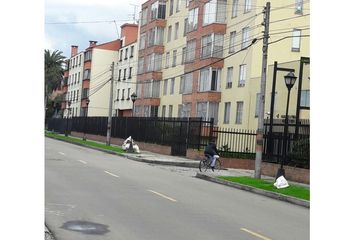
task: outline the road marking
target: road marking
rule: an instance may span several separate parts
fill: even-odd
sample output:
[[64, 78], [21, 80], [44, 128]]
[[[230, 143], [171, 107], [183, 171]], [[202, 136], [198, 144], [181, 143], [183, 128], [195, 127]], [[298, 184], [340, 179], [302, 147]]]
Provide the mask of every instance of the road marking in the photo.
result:
[[162, 194], [152, 190], [147, 190], [149, 191], [164, 198], [174, 202], [176, 202], [178, 201], [174, 199]]
[[66, 155], [66, 154], [62, 152], [57, 152], [62, 155]]
[[242, 230], [249, 233], [250, 234], [264, 240], [273, 240], [271, 239], [266, 237], [254, 232], [249, 230], [245, 228], [241, 228], [241, 230]]
[[88, 163], [82, 160], [76, 160], [84, 164], [86, 164]]
[[119, 178], [120, 177], [116, 175], [107, 171], [105, 171], [106, 173], [115, 177]]

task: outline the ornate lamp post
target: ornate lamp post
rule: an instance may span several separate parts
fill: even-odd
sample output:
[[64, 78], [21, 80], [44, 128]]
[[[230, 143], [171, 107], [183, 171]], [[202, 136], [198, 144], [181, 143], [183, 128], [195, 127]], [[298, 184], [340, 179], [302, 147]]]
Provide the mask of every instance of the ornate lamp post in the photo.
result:
[[68, 121], [70, 114], [71, 110], [70, 105], [71, 107], [71, 101], [68, 101], [68, 110], [67, 114], [66, 127], [65, 135], [67, 138], [68, 134]]
[[90, 100], [87, 98], [86, 101], [86, 107], [87, 105], [86, 110], [85, 118], [84, 127], [84, 131], [83, 140], [86, 141], [86, 130], [87, 122], [88, 112], [88, 108]]
[[134, 110], [135, 112], [134, 106], [135, 100], [136, 102], [137, 97], [136, 93], [132, 93], [131, 95], [131, 99], [133, 103], [132, 116], [134, 116]]
[[297, 78], [294, 74], [293, 72], [289, 72], [288, 74], [284, 76], [285, 83], [288, 89], [287, 103], [286, 107], [286, 111], [284, 127], [283, 146], [283, 154], [280, 168], [278, 169], [277, 178], [283, 175], [284, 177], [285, 173], [283, 166], [284, 162], [287, 156], [287, 147], [288, 127], [288, 112], [289, 106], [290, 92], [295, 83], [295, 82]]

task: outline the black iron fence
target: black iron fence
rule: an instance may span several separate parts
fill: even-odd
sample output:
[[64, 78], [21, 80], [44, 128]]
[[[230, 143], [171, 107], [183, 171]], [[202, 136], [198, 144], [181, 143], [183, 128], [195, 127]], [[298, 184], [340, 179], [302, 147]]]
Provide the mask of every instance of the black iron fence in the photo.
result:
[[[264, 157], [264, 161], [276, 163], [280, 163], [284, 159], [284, 165], [286, 165], [304, 168], [309, 168], [310, 164], [310, 124], [308, 120], [301, 120], [297, 126], [293, 121], [288, 124], [289, 128], [288, 135], [284, 136], [284, 124], [283, 120], [277, 120], [271, 126], [269, 122], [265, 122], [264, 149], [263, 148]], [[284, 144], [286, 144], [285, 150], [286, 150], [285, 158], [283, 159]], [[295, 129], [298, 128], [298, 131]]]
[[[243, 130], [228, 128], [222, 128], [213, 126], [213, 120], [204, 120], [200, 118], [161, 118], [155, 117], [151, 118], [133, 117], [113, 117], [112, 121], [111, 136], [124, 139], [130, 136], [137, 141], [171, 146], [171, 155], [185, 156], [187, 148], [202, 150], [208, 143], [211, 139], [215, 141], [221, 156], [228, 157], [255, 159], [256, 132], [253, 130]], [[284, 165], [289, 165], [298, 167], [309, 168], [310, 157], [309, 153], [310, 145], [309, 141], [310, 135], [310, 125], [308, 121], [302, 121], [298, 127], [298, 131], [295, 131], [295, 124], [290, 122], [288, 136], [284, 138], [284, 123], [279, 119], [270, 127], [269, 122], [265, 121], [264, 147], [263, 151], [264, 161], [275, 163], [280, 163], [282, 159], [284, 139], [286, 143], [287, 155]], [[67, 128], [69, 131], [84, 132], [97, 135], [106, 136], [107, 132], [107, 117], [76, 117], [68, 119], [48, 119], [48, 130], [53, 130], [64, 134]]]

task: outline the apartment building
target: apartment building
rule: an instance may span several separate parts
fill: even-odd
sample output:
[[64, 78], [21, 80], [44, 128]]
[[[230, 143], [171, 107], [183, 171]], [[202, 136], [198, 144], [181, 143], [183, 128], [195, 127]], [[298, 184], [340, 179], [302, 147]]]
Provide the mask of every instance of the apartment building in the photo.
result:
[[[64, 74], [64, 89], [65, 95], [64, 93], [63, 97], [65, 101], [62, 104], [62, 109], [65, 110], [62, 115], [65, 117], [74, 117], [81, 116], [81, 94], [83, 74], [84, 64], [84, 52], [78, 52], [78, 46], [73, 45], [71, 48], [71, 56], [66, 62], [66, 68]], [[70, 107], [69, 106], [70, 101]], [[70, 108], [70, 111], [68, 109]]]
[[138, 29], [138, 25], [127, 23], [121, 26], [121, 47], [119, 51], [118, 58], [115, 69], [115, 73], [114, 80], [115, 78], [114, 99], [114, 115], [117, 116], [124, 116], [122, 117], [132, 116], [133, 103], [130, 98], [131, 94], [135, 93], [136, 85], [136, 79], [138, 55], [137, 43]]
[[[109, 110], [110, 88], [110, 83], [112, 76], [112, 62], [114, 65], [118, 58], [118, 51], [121, 46], [121, 41], [118, 39], [113, 41], [97, 45], [97, 41], [90, 41], [89, 47], [84, 51], [84, 73], [82, 86], [81, 107], [83, 113], [82, 116], [108, 116]], [[87, 99], [89, 99], [89, 105], [87, 105]]]
[[[138, 99], [136, 103], [136, 116], [191, 117], [213, 118], [216, 124], [223, 127], [233, 127], [245, 129], [257, 129], [260, 89], [261, 67], [262, 62], [263, 12], [266, 1], [256, 0], [176, 0], [172, 1], [156, 0], [149, 0], [142, 5], [138, 42], [139, 46], [137, 86]], [[282, 1], [271, 1], [270, 24], [270, 34], [268, 52], [268, 66], [265, 101], [265, 113], [269, 112], [273, 74], [273, 65], [275, 60], [280, 65], [291, 65], [295, 72], [296, 77], [300, 75], [299, 64], [300, 57], [309, 57], [309, 1], [295, 0], [284, 0]], [[281, 119], [285, 112], [287, 89], [284, 83], [284, 72], [278, 72], [277, 77], [275, 108], [275, 115]], [[303, 83], [301, 93], [302, 98], [300, 102], [309, 106], [309, 65], [305, 65], [303, 72]], [[289, 114], [294, 116], [297, 99], [298, 80], [292, 89]], [[300, 116], [304, 118], [309, 117], [309, 112], [305, 107]], [[254, 38], [258, 40], [252, 45]]]

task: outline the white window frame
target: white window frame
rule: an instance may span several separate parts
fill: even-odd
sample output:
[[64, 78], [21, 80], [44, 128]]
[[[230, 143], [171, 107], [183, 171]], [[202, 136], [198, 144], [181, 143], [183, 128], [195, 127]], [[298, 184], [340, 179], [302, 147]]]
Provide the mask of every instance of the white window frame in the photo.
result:
[[242, 64], [240, 65], [239, 66], [239, 72], [238, 87], [244, 87], [246, 82], [247, 72], [247, 66], [246, 64]]
[[232, 7], [232, 14], [231, 16], [232, 18], [237, 17], [238, 13], [237, 14], [238, 10], [238, 4], [239, 0], [233, 0]]
[[250, 0], [245, 0], [244, 7], [244, 13], [250, 12], [252, 9], [252, 1]]
[[236, 38], [237, 34], [236, 31], [232, 31], [234, 32], [230, 32], [229, 50], [229, 53], [232, 53], [236, 51]]
[[227, 70], [226, 86], [226, 89], [228, 89], [232, 88], [233, 70], [233, 67], [228, 67]]
[[248, 46], [250, 32], [250, 28], [248, 27], [246, 27], [242, 29], [242, 40], [241, 49], [242, 49]]
[[298, 52], [300, 51], [301, 43], [301, 30], [299, 29], [293, 29], [292, 46], [292, 51], [294, 52]]
[[[221, 70], [222, 69], [213, 68], [209, 67], [211, 68], [205, 68], [201, 69], [199, 74], [198, 91], [201, 92], [216, 91], [220, 91]], [[214, 82], [214, 86], [212, 86], [213, 84], [213, 72], [215, 72], [216, 76], [216, 78]]]
[[230, 114], [231, 106], [231, 102], [225, 102], [224, 109], [224, 124], [229, 124], [230, 122]]
[[235, 124], [242, 124], [243, 113], [243, 109], [244, 103], [243, 101], [237, 101], [236, 104], [236, 119]]

